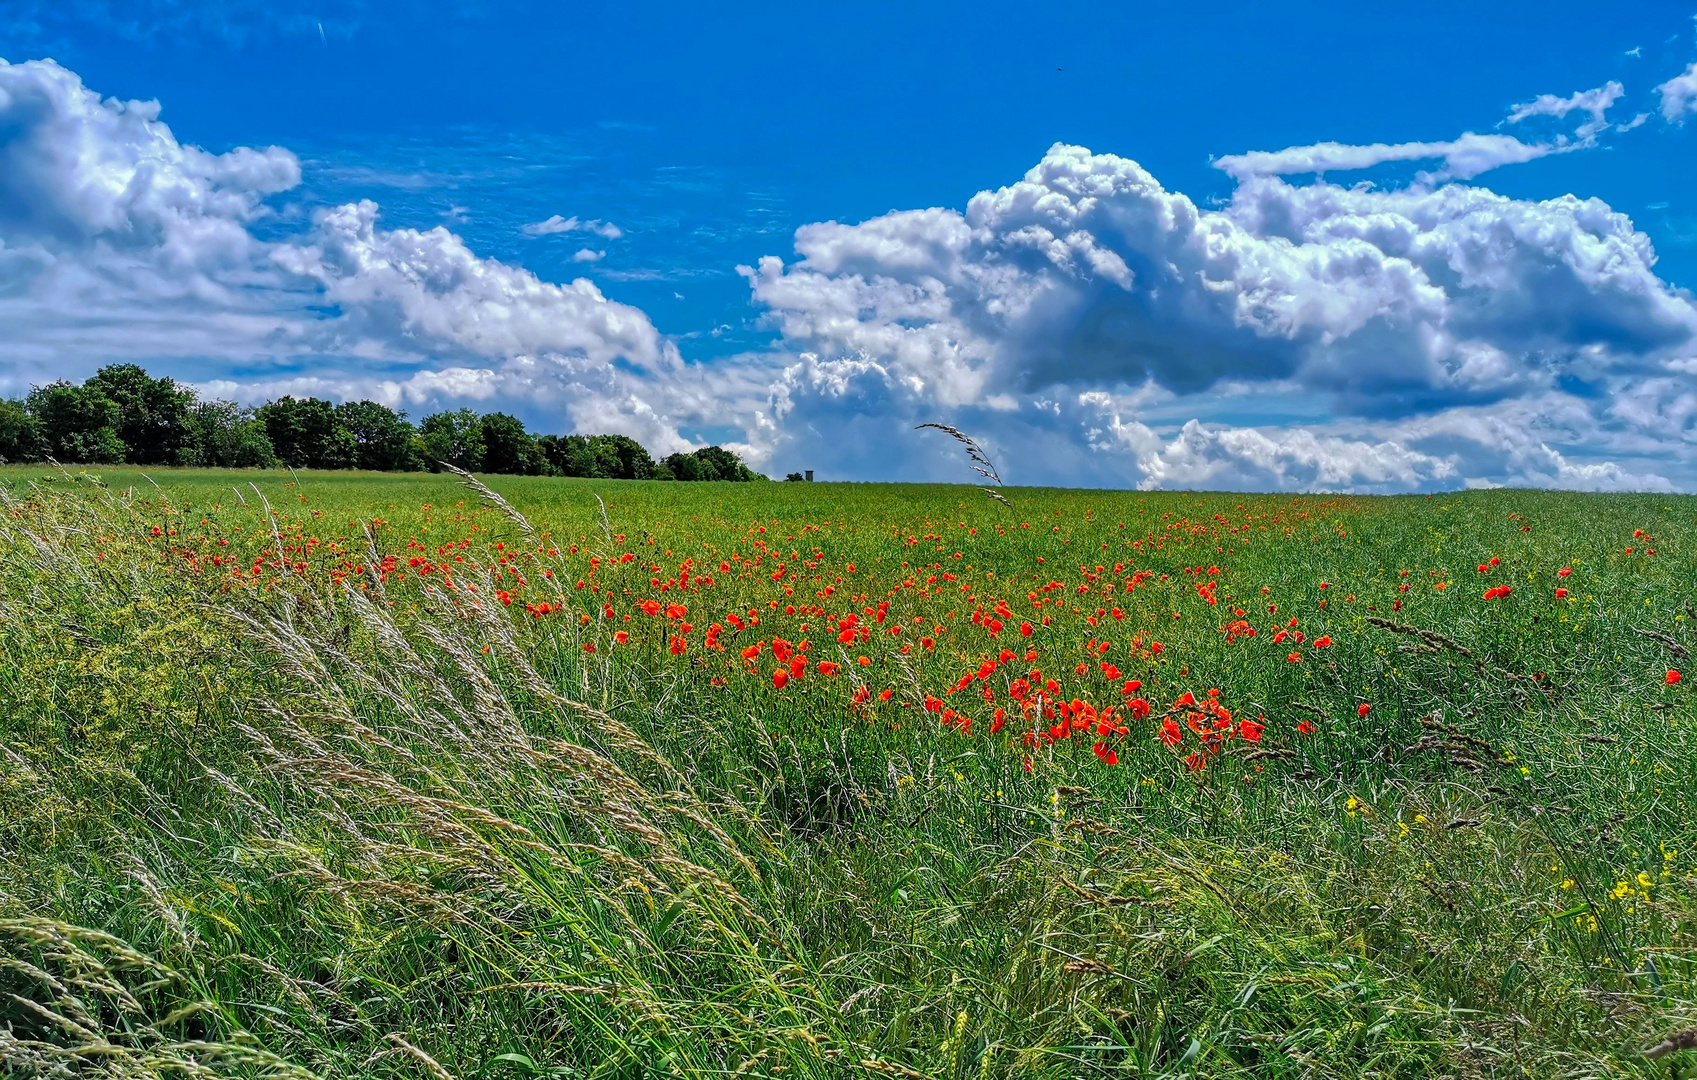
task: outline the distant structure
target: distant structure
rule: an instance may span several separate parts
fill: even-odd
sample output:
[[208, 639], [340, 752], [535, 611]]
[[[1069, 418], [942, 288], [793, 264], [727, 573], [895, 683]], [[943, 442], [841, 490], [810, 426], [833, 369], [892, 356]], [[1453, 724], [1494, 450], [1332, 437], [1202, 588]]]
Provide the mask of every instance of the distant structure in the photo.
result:
[[810, 469], [805, 471], [806, 482], [813, 482], [814, 478], [814, 471]]

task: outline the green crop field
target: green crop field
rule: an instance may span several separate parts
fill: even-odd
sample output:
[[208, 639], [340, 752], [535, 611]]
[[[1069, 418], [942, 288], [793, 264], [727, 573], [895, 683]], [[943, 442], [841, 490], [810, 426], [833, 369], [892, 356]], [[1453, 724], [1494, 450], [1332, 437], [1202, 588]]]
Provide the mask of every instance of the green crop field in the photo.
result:
[[1697, 498], [1490, 491], [1401, 498], [1006, 490], [1007, 506], [968, 486], [664, 483], [491, 477], [496, 494], [446, 475], [0, 470], [0, 1072], [21, 1076], [766, 1077], [1665, 1077], [1697, 1039], [1697, 711], [1681, 672], [1697, 644]]

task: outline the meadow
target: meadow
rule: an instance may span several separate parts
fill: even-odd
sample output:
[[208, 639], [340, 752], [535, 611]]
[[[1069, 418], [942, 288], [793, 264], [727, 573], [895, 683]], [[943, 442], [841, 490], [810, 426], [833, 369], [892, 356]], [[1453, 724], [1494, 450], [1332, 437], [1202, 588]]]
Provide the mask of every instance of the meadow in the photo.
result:
[[1661, 1077], [1697, 1074], [1697, 743], [1687, 670], [1697, 677], [1697, 497], [1485, 491], [1393, 498], [1005, 489], [1006, 505], [964, 486], [624, 482], [412, 474], [0, 469], [0, 1071], [16, 1076], [525, 1078], [530, 1077]]

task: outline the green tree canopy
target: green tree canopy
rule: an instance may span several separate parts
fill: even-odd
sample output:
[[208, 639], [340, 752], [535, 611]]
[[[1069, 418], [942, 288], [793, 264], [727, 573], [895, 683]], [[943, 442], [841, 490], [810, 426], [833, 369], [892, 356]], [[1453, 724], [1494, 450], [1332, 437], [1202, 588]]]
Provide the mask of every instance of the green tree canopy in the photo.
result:
[[702, 463], [704, 473], [708, 472], [712, 475], [704, 475], [703, 479], [744, 482], [754, 479], [754, 475], [735, 453], [713, 444], [695, 451], [693, 456]]
[[278, 459], [264, 425], [252, 411], [227, 400], [199, 401], [190, 412], [188, 423], [193, 436], [195, 464], [221, 468], [260, 468], [276, 466]]
[[354, 435], [338, 422], [335, 408], [330, 402], [315, 398], [296, 398], [287, 395], [257, 408], [256, 414], [262, 423], [277, 455], [287, 465], [298, 468], [336, 469], [353, 467], [359, 450]]
[[370, 400], [343, 403], [335, 408], [335, 422], [350, 434], [355, 446], [353, 466], [360, 469], [379, 471], [413, 471], [422, 467], [414, 447], [416, 432], [404, 413]]
[[43, 451], [56, 460], [67, 463], [118, 463], [124, 461], [127, 451], [117, 429], [121, 416], [121, 408], [96, 387], [80, 386], [63, 380], [33, 388], [25, 403], [38, 422]]
[[150, 465], [192, 464], [194, 456], [194, 435], [189, 422], [189, 414], [196, 400], [196, 392], [178, 384], [169, 377], [155, 378], [134, 363], [104, 366], [83, 384], [84, 389], [101, 393], [119, 408], [115, 431], [125, 449], [123, 460], [133, 464]]
[[746, 482], [758, 479], [759, 475], [750, 470], [735, 453], [715, 445], [702, 448], [690, 453], [672, 453], [661, 462], [661, 468], [673, 479], [681, 481], [721, 481]]
[[482, 469], [487, 473], [535, 475], [546, 471], [548, 465], [535, 440], [526, 430], [522, 421], [508, 414], [492, 413], [482, 417], [481, 431], [484, 445]]
[[654, 472], [654, 461], [645, 448], [633, 439], [623, 435], [597, 435], [588, 438], [589, 447], [596, 457], [602, 476], [611, 479], [650, 479]]
[[484, 446], [481, 417], [471, 409], [463, 408], [457, 411], [436, 413], [425, 418], [420, 426], [420, 434], [427, 465], [434, 470], [437, 462], [443, 462], [468, 471], [477, 471], [483, 468]]
[[0, 398], [0, 461], [19, 462], [39, 460], [42, 450], [42, 436], [39, 422], [23, 401]]
[[538, 449], [552, 470], [559, 475], [570, 477], [593, 478], [604, 476], [599, 470], [599, 462], [586, 436], [573, 434], [565, 436], [543, 435], [537, 439]]
[[23, 402], [0, 399], [0, 461], [27, 461], [49, 456], [61, 462], [224, 467], [270, 467], [280, 462], [296, 468], [405, 471], [447, 463], [469, 471], [624, 480], [763, 480], [733, 452], [717, 445], [671, 455], [657, 463], [638, 441], [623, 434], [535, 436], [513, 415], [498, 412], [482, 416], [468, 408], [434, 413], [414, 428], [404, 413], [368, 399], [335, 405], [321, 398], [285, 396], [251, 409], [226, 400], [201, 400], [193, 389], [166, 377], [154, 378], [136, 364], [113, 364], [102, 368], [80, 385], [65, 380], [35, 387]]

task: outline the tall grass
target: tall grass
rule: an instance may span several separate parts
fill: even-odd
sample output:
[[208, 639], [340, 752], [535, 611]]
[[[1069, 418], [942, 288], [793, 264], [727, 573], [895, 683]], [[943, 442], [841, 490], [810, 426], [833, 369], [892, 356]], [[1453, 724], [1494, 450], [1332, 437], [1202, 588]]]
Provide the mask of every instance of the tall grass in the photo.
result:
[[[263, 591], [191, 571], [153, 529], [192, 531], [211, 498], [63, 478], [13, 484], [0, 520], [0, 1059], [14, 1075], [503, 1077], [1664, 1076], [1687, 1065], [1678, 1033], [1697, 1024], [1692, 709], [1634, 674], [1686, 647], [1690, 529], [1663, 537], [1668, 573], [1647, 613], [1635, 586], [1595, 606], [1606, 632], [1547, 637], [1462, 618], [1415, 629], [1402, 612], [1362, 631], [1352, 663], [1395, 665], [1404, 698], [1347, 724], [1365, 676], [1347, 666], [1294, 691], [1278, 665], [1248, 670], [1209, 627], [1183, 663], [1259, 704], [1328, 718], [1319, 738], [1272, 735], [1191, 774], [1144, 731], [1114, 771], [1089, 755], [1040, 757], [940, 728], [919, 710], [871, 723], [824, 684], [764, 697], [664, 651], [583, 652], [581, 623], [388, 583], [370, 569], [398, 545], [379, 526], [362, 576], [284, 575]], [[489, 514], [462, 508], [483, 529], [546, 551], [558, 522], [530, 521], [522, 485]], [[585, 548], [649, 526], [647, 512], [699, 494], [641, 490], [617, 498], [599, 542], [583, 507]], [[250, 548], [285, 547], [279, 510], [232, 504]], [[336, 517], [416, 494], [369, 480], [321, 507]], [[1312, 556], [1314, 577], [1367, 573], [1391, 548]], [[1412, 501], [1354, 529], [1419, 529], [1436, 512]], [[767, 507], [794, 530], [819, 507]], [[1020, 511], [1045, 518], [1045, 494], [1021, 493]], [[568, 555], [539, 559], [570, 579]], [[871, 532], [887, 507], [861, 505]]]

